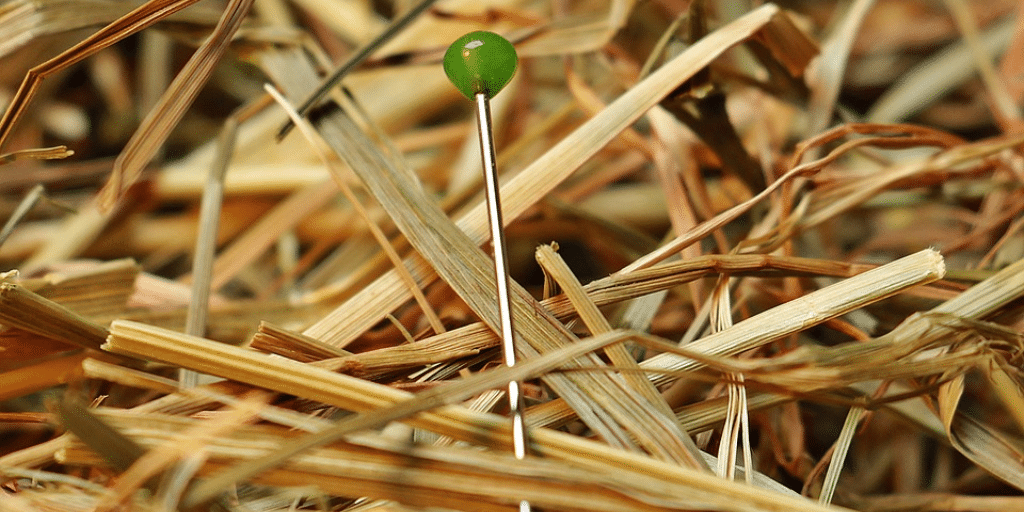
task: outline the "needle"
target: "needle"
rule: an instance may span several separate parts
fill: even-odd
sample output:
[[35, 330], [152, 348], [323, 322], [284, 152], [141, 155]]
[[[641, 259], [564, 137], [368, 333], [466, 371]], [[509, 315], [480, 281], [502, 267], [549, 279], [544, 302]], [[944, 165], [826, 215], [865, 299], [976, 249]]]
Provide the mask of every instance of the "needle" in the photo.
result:
[[[499, 191], [499, 182], [493, 143], [489, 100], [505, 86], [515, 73], [517, 57], [513, 45], [501, 36], [490, 32], [481, 31], [467, 34], [456, 40], [448, 49], [444, 58], [444, 68], [450, 80], [463, 94], [475, 101], [485, 183], [486, 201], [494, 255], [500, 329], [505, 365], [511, 367], [516, 364], [515, 333], [512, 318], [507, 256]], [[512, 420], [513, 448], [515, 457], [520, 460], [526, 457], [528, 449], [521, 388], [519, 381], [509, 381], [507, 393]], [[531, 508], [528, 501], [522, 500], [519, 505], [520, 512], [529, 512]]]

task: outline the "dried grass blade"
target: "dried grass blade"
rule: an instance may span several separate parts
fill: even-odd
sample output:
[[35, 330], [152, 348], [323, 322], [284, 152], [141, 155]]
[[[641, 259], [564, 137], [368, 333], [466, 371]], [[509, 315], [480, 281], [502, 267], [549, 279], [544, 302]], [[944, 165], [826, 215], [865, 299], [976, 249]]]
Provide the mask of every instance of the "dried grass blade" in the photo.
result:
[[[736, 324], [732, 328], [713, 334], [687, 345], [687, 350], [716, 355], [735, 354], [800, 331], [837, 316], [898, 293], [908, 288], [940, 279], [945, 271], [944, 261], [937, 251], [927, 249], [787, 302]], [[702, 364], [671, 354], [661, 354], [644, 362], [642, 366], [646, 368], [680, 370], [697, 368]], [[662, 377], [654, 376], [656, 382], [663, 381]]]
[[[292, 109], [285, 98], [268, 84], [264, 87], [268, 92], [286, 111], [291, 120], [299, 129], [323, 163], [329, 168], [337, 186], [362, 219], [410, 291], [435, 333], [444, 333], [446, 329], [414, 278], [405, 266], [405, 264], [390, 241], [368, 212], [347, 182], [337, 164], [319, 144], [319, 138], [311, 125]], [[416, 16], [415, 11], [408, 14], [410, 19]], [[424, 2], [421, 6], [425, 8], [431, 2]], [[315, 93], [311, 99], [316, 97]]]
[[1013, 487], [1024, 492], [1024, 449], [1019, 440], [1006, 436], [975, 420], [958, 411], [953, 416], [948, 428], [949, 439], [957, 450], [976, 464]]
[[[551, 245], [541, 245], [536, 251], [536, 260], [548, 277], [554, 279], [593, 336], [614, 330], [611, 325], [587, 294], [566, 263]], [[672, 414], [660, 394], [647, 379], [635, 373], [628, 373], [626, 378], [636, 392], [642, 395], [653, 405], [657, 406], [664, 413]], [[606, 352], [613, 365], [623, 368], [639, 369], [635, 359], [620, 344], [606, 348]]]
[[254, 0], [232, 0], [226, 5], [224, 13], [211, 35], [189, 60], [173, 81], [158, 103], [142, 123], [116, 160], [109, 180], [99, 193], [99, 207], [104, 210], [110, 210], [138, 178], [199, 93], [212, 74], [215, 66], [226, 51], [233, 36], [240, 26]]
[[[719, 397], [689, 404], [677, 410], [676, 415], [682, 426], [694, 434], [709, 430], [725, 420], [730, 406], [728, 397]], [[771, 393], [752, 391], [747, 395], [746, 406], [747, 411], [773, 407], [791, 401], [793, 397]]]
[[162, 393], [172, 394], [179, 389], [174, 381], [132, 369], [90, 358], [86, 358], [81, 361], [81, 370], [86, 378], [99, 379], [131, 387], [153, 390]]
[[1024, 260], [1019, 260], [953, 298], [932, 309], [933, 313], [952, 315], [956, 317], [979, 320], [991, 314], [1009, 302], [1024, 294]]
[[[188, 414], [188, 411], [170, 410], [168, 403], [177, 401], [179, 406], [186, 401], [203, 402], [196, 407], [207, 407], [218, 403], [237, 408], [244, 399], [236, 397], [249, 392], [250, 388], [237, 385], [220, 383], [181, 390], [173, 380], [90, 358], [82, 361], [81, 368], [86, 377], [167, 393], [164, 397], [133, 408], [129, 414], [161, 413], [166, 414]], [[312, 432], [322, 430], [331, 424], [326, 420], [263, 403], [256, 413], [261, 419], [301, 431]]]
[[[222, 126], [212, 167], [209, 172], [200, 203], [199, 226], [193, 257], [191, 292], [186, 318], [185, 332], [190, 335], [203, 337], [206, 333], [206, 326], [211, 290], [210, 285], [224, 190], [224, 179], [237, 136], [238, 120], [232, 116]], [[199, 381], [199, 375], [189, 370], [182, 370], [179, 374], [179, 386], [185, 388], [195, 387]]]
[[65, 447], [72, 442], [73, 436], [69, 434], [65, 434], [51, 440], [20, 450], [11, 453], [0, 457], [0, 468], [33, 468], [46, 466], [54, 461], [54, 454]]
[[99, 322], [123, 313], [129, 298], [134, 292], [136, 280], [140, 272], [140, 266], [133, 260], [128, 258], [105, 262], [79, 269], [50, 273], [39, 279], [28, 279], [22, 285], [42, 296], [95, 321]]
[[847, 7], [842, 21], [824, 44], [815, 69], [815, 75], [811, 80], [811, 95], [808, 107], [811, 118], [807, 124], [806, 136], [815, 135], [826, 128], [832, 119], [853, 43], [860, 28], [868, 12], [875, 5], [875, 0], [858, 0]]
[[86, 319], [67, 308], [13, 283], [0, 283], [0, 323], [50, 338], [87, 348], [99, 350], [107, 334], [105, 328]]
[[125, 12], [138, 7], [138, 3], [130, 0], [111, 1], [105, 0], [80, 0], [73, 3], [71, 9], [65, 1], [12, 0], [4, 3], [0, 8], [0, 56], [6, 57], [37, 38], [83, 28], [105, 24], [121, 16]]
[[336, 358], [345, 358], [353, 356], [350, 352], [323, 343], [313, 338], [289, 331], [265, 321], [261, 321], [249, 345], [253, 349], [279, 354], [301, 362], [321, 361]]
[[959, 403], [964, 391], [965, 376], [961, 374], [950, 379], [939, 388], [937, 404], [939, 414], [949, 440], [957, 450], [969, 459], [1005, 482], [1024, 491], [1024, 449], [1019, 442], [1005, 437], [979, 423], [958, 410]]
[[35, 205], [38, 200], [43, 194], [45, 190], [41, 184], [37, 184], [28, 192], [11, 215], [0, 231], [0, 247], [5, 242], [19, 222], [24, 218]]
[[[644, 399], [640, 403], [649, 407], [648, 420], [644, 421], [650, 434], [660, 436], [661, 440], [656, 446], [665, 447], [671, 450], [664, 454], [672, 460], [683, 461], [695, 467], [701, 467], [700, 451], [687, 433], [680, 429], [671, 409], [651, 382], [639, 371], [627, 372], [622, 375], [632, 390]], [[568, 266], [549, 244], [538, 248], [536, 252], [536, 259], [546, 273], [557, 282], [594, 336], [613, 331], [611, 325], [590, 299]], [[616, 367], [628, 370], [639, 370], [639, 366], [624, 346], [617, 344], [606, 348], [605, 353]]]
[[224, 179], [237, 136], [238, 120], [233, 116], [222, 125], [213, 165], [208, 174], [200, 205], [199, 228], [193, 258], [191, 291], [185, 332], [188, 334], [201, 337], [205, 335], [206, 327], [206, 319], [209, 307], [214, 254], [216, 250], [217, 236], [224, 190]]
[[866, 412], [863, 408], [853, 406], [849, 411], [838, 438], [835, 443], [818, 502], [824, 505], [830, 505], [851, 443], [858, 427], [860, 420]]
[[[258, 100], [255, 103], [243, 106], [226, 120], [221, 129], [214, 156], [204, 188], [200, 205], [199, 228], [196, 240], [193, 258], [191, 291], [188, 306], [185, 327], [185, 333], [195, 336], [205, 336], [212, 288], [211, 284], [224, 191], [224, 180], [237, 139], [239, 123], [255, 114], [266, 103]], [[179, 376], [180, 387], [195, 387], [199, 381], [199, 375], [189, 370], [182, 370]]]
[[23, 159], [32, 159], [41, 160], [60, 159], [67, 158], [74, 155], [74, 151], [69, 149], [64, 145], [52, 147], [27, 149], [16, 151], [0, 155], [0, 165], [9, 163]]
[[1020, 369], [1014, 367], [1001, 358], [994, 357], [986, 371], [986, 375], [992, 387], [1003, 403], [1005, 408], [1017, 423], [1019, 428], [1024, 429], [1024, 387], [1021, 383], [1020, 376]]
[[645, 256], [636, 260], [622, 269], [618, 273], [628, 273], [649, 267], [679, 252], [733, 221], [758, 203], [769, 197], [773, 193], [791, 180], [813, 171], [813, 169], [798, 168], [792, 169], [753, 197], [736, 205], [708, 220], [678, 235], [672, 240]]
[[82, 405], [66, 400], [61, 400], [54, 403], [55, 412], [60, 422], [65, 428], [87, 444], [93, 450], [104, 458], [112, 467], [122, 472], [126, 470], [145, 453], [144, 449], [132, 440], [126, 437], [117, 430], [93, 414]]
[[[742, 373], [729, 373], [730, 381], [727, 386], [728, 398], [725, 421], [719, 445], [717, 474], [721, 477], [731, 480], [735, 478], [738, 450], [738, 445], [742, 443], [744, 468], [753, 468], [751, 449], [747, 397], [747, 391]], [[711, 297], [710, 322], [714, 333], [733, 327], [732, 312], [732, 303], [729, 286], [730, 278], [726, 275], [721, 275]], [[751, 483], [753, 471], [744, 471], [747, 484]]]

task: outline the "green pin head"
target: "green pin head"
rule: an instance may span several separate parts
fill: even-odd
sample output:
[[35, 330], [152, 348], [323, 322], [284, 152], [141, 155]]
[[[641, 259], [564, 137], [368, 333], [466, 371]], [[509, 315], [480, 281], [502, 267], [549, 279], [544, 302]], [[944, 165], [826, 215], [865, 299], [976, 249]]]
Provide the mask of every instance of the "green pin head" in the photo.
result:
[[489, 99], [498, 93], [512, 78], [517, 66], [517, 57], [513, 45], [500, 35], [485, 31], [475, 31], [467, 34], [454, 41], [445, 54], [443, 64], [446, 73], [451, 82], [466, 96], [471, 99], [478, 93], [483, 93]]

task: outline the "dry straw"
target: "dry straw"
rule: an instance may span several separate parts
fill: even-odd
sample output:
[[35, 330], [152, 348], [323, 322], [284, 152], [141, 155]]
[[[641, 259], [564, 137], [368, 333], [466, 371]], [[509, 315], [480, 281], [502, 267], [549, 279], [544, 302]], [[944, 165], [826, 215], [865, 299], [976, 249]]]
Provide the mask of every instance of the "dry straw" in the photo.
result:
[[[434, 2], [236, 0], [208, 5], [191, 1], [85, 2], [11, 0], [0, 7], [0, 44], [10, 99], [0, 124], [3, 155], [0, 303], [0, 510], [515, 510], [524, 499], [540, 510], [906, 511], [1011, 510], [1021, 509], [1023, 415], [1024, 173], [1020, 116], [1024, 46], [1016, 2], [818, 2], [742, 9], [737, 2]], [[513, 41], [521, 59], [519, 73], [492, 105], [512, 270], [512, 311], [521, 345], [517, 366], [500, 364], [493, 266], [469, 109], [441, 71], [442, 52], [458, 35], [483, 28]], [[524, 382], [531, 458], [512, 457], [505, 385]], [[355, 62], [303, 119], [294, 110], [340, 62]], [[298, 128], [277, 140], [286, 121]]]

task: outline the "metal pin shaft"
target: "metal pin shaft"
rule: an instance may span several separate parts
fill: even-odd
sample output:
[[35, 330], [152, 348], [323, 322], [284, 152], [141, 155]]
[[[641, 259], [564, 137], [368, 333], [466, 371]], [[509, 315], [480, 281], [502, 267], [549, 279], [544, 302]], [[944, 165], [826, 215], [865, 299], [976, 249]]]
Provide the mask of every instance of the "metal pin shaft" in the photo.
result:
[[[512, 317], [507, 254], [504, 233], [499, 188], [498, 174], [491, 130], [491, 121], [489, 101], [484, 93], [476, 93], [475, 98], [485, 185], [486, 201], [494, 256], [501, 339], [505, 365], [511, 367], [516, 364], [515, 336]], [[513, 446], [515, 458], [523, 460], [528, 452], [526, 428], [523, 411], [523, 401], [519, 381], [510, 381], [508, 385], [508, 397], [513, 426]], [[530, 512], [530, 503], [524, 500], [520, 502], [520, 512]]]

